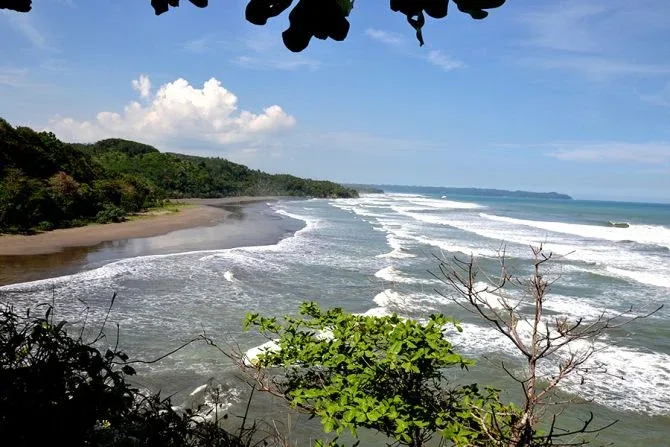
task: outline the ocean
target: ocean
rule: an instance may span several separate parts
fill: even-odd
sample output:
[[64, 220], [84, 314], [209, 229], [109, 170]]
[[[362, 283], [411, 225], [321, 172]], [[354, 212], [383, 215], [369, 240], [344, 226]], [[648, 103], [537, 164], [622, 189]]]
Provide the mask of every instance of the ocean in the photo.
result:
[[[118, 345], [135, 358], [154, 359], [204, 332], [225, 349], [244, 351], [267, 341], [252, 333], [243, 332], [240, 325], [246, 312], [259, 312], [267, 316], [295, 313], [300, 302], [313, 300], [324, 306], [340, 306], [352, 312], [380, 315], [393, 312], [418, 319], [438, 311], [462, 321], [463, 332], [450, 331], [448, 335], [460, 353], [478, 362], [465, 376], [454, 377], [454, 381], [478, 382], [503, 388], [503, 398], [518, 398], [518, 385], [505, 377], [500, 361], [519, 369], [522, 363], [512, 344], [487, 325], [452, 302], [455, 292], [439, 280], [438, 258], [476, 256], [483, 284], [497, 273], [499, 251], [504, 247], [509, 269], [521, 278], [530, 275], [533, 245], [541, 244], [556, 257], [547, 266], [546, 275], [555, 280], [544, 305], [549, 315], [592, 321], [600, 315], [626, 312], [631, 306], [642, 313], [667, 303], [670, 292], [670, 205], [571, 200], [442, 195], [417, 188], [410, 193], [367, 194], [357, 199], [283, 200], [262, 205], [261, 212], [273, 220], [274, 236], [264, 245], [218, 249], [216, 242], [226, 225], [194, 229], [107, 249], [104, 256], [94, 251], [81, 256], [69, 271], [57, 270], [59, 276], [0, 287], [0, 300], [22, 307], [53, 301], [58, 316], [91, 329], [102, 325], [113, 294], [117, 295], [109, 316], [107, 344], [116, 345], [116, 324], [120, 325]], [[561, 384], [561, 396], [575, 401], [567, 419], [584, 418], [592, 411], [599, 425], [620, 421], [600, 434], [598, 442], [627, 446], [661, 446], [670, 444], [670, 308], [665, 307], [651, 316], [612, 331], [596, 342], [593, 360], [604, 373], [573, 377]], [[173, 396], [175, 403], [189, 401], [189, 394], [204, 383], [222, 384], [226, 397], [223, 407], [232, 413], [243, 411], [248, 387], [240, 382], [235, 364], [207, 345], [196, 343], [154, 364], [139, 367], [138, 384]], [[259, 414], [269, 414], [276, 410], [267, 402], [258, 409]], [[542, 373], [550, 374], [556, 363], [543, 365]], [[522, 289], [508, 292], [521, 298]]]

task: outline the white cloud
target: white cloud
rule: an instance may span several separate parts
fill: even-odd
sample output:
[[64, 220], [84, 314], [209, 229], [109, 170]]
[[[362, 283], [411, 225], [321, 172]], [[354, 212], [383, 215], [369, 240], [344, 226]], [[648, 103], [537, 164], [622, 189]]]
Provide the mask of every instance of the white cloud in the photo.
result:
[[365, 32], [366, 35], [377, 41], [387, 45], [392, 46], [398, 47], [404, 45], [405, 41], [404, 37], [398, 33], [381, 30], [380, 29], [368, 28]]
[[78, 121], [70, 117], [51, 120], [50, 128], [63, 139], [88, 142], [111, 137], [129, 138], [175, 148], [183, 146], [227, 145], [261, 141], [264, 135], [291, 128], [296, 124], [296, 120], [277, 105], [268, 106], [258, 113], [238, 109], [236, 95], [224, 88], [218, 79], [212, 78], [205, 82], [202, 88], [196, 88], [183, 78], [161, 85], [155, 94], [151, 94], [149, 77], [142, 76], [131, 84], [139, 93], [144, 102], [131, 101], [121, 113], [105, 111], [98, 113], [94, 119], [89, 121]]
[[28, 40], [29, 40], [34, 47], [45, 50], [50, 48], [49, 47], [46, 36], [34, 25], [32, 16], [27, 14], [4, 11], [0, 11], [0, 16], [6, 17], [12, 27], [21, 34]]
[[231, 59], [231, 62], [242, 67], [252, 69], [275, 70], [294, 70], [302, 68], [307, 68], [313, 70], [317, 69], [322, 65], [320, 61], [301, 54], [292, 53], [286, 50], [281, 38], [281, 34], [276, 34], [266, 30], [259, 30], [245, 39], [243, 39], [235, 46], [237, 50], [242, 49], [243, 53]]
[[189, 40], [183, 44], [183, 49], [188, 52], [201, 54], [209, 51], [213, 43], [213, 39], [209, 36], [206, 36], [195, 39]]
[[149, 77], [145, 75], [140, 75], [139, 79], [132, 80], [133, 89], [137, 90], [140, 94], [140, 98], [148, 98], [151, 93], [151, 83]]
[[208, 34], [195, 39], [184, 42], [180, 46], [183, 51], [196, 55], [213, 54], [219, 54], [224, 53], [229, 55], [229, 61], [237, 66], [250, 69], [292, 71], [303, 68], [315, 70], [323, 66], [320, 61], [302, 54], [291, 53], [286, 50], [281, 39], [281, 35], [264, 29], [259, 29], [247, 37], [232, 41], [225, 40], [222, 36], [215, 34]]
[[593, 143], [581, 144], [577, 143], [559, 144], [560, 143], [550, 145], [556, 148], [548, 154], [555, 158], [570, 161], [592, 162], [603, 163], [609, 162], [618, 163], [629, 163], [662, 165], [670, 162], [670, 142], [629, 143], [625, 142], [604, 142], [602, 143]]
[[[568, 70], [598, 80], [614, 76], [664, 75], [670, 72], [670, 65], [658, 65], [658, 45], [669, 38], [670, 16], [660, 13], [667, 5], [667, 0], [641, 0], [634, 2], [623, 0], [554, 0], [550, 2], [541, 2], [520, 15], [519, 21], [525, 26], [526, 35], [521, 41], [524, 54], [514, 59], [536, 68]], [[534, 55], [532, 48], [538, 49]]]
[[445, 71], [451, 71], [460, 68], [465, 68], [466, 64], [463, 62], [445, 55], [440, 50], [430, 50], [426, 56], [414, 50], [408, 51], [405, 47], [406, 42], [403, 36], [397, 33], [371, 28], [365, 30], [365, 34], [374, 40], [396, 49], [407, 56], [424, 60], [433, 65]]
[[316, 69], [320, 67], [320, 63], [319, 61], [298, 55], [287, 55], [282, 57], [270, 58], [261, 56], [259, 57], [245, 55], [233, 58], [232, 62], [238, 65], [246, 68], [259, 69], [294, 70], [304, 67], [312, 69]]
[[444, 55], [438, 50], [430, 50], [427, 56], [426, 60], [430, 63], [440, 68], [445, 71], [451, 71], [456, 69], [463, 68], [466, 66], [462, 61], [455, 59], [449, 57]]
[[600, 50], [600, 45], [592, 27], [584, 25], [596, 19], [606, 11], [605, 5], [597, 4], [597, 2], [570, 1], [557, 1], [545, 4], [541, 8], [522, 14], [520, 20], [528, 26], [529, 36], [524, 44], [545, 49], [578, 52], [590, 52]]
[[25, 78], [28, 73], [28, 68], [0, 67], [0, 85], [4, 85], [12, 87], [20, 87], [25, 85]]
[[654, 76], [670, 74], [670, 65], [647, 64], [599, 57], [595, 56], [556, 56], [552, 57], [539, 57], [529, 60], [525, 60], [527, 64], [547, 69], [554, 69], [570, 71], [579, 73], [588, 78], [596, 80], [610, 78], [616, 76], [628, 76], [632, 75], [641, 76]]
[[357, 154], [363, 153], [382, 156], [401, 153], [414, 153], [420, 151], [426, 153], [444, 151], [448, 144], [441, 142], [436, 142], [428, 140], [411, 139], [383, 136], [361, 132], [334, 131], [317, 134], [303, 134], [299, 136], [293, 147], [312, 151], [315, 145], [323, 152], [329, 151], [338, 153], [349, 152]]

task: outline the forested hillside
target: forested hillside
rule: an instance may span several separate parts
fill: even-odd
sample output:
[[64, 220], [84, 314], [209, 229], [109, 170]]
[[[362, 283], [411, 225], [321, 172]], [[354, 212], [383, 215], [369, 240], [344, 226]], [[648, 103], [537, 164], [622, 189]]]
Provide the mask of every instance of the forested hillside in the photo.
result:
[[93, 221], [102, 223], [123, 220], [127, 214], [141, 211], [162, 202], [165, 198], [200, 197], [220, 197], [242, 195], [275, 195], [317, 197], [350, 197], [358, 195], [356, 191], [331, 182], [310, 180], [287, 175], [272, 175], [218, 158], [207, 158], [159, 152], [156, 148], [136, 142], [118, 139], [106, 139], [90, 145], [63, 143], [50, 132], [38, 132], [26, 127], [13, 127], [0, 117], [0, 232], [26, 232], [82, 225]]
[[328, 181], [319, 181], [280, 174], [269, 174], [220, 158], [202, 157], [171, 153], [162, 153], [151, 146], [120, 139], [107, 139], [88, 145], [75, 145], [78, 149], [90, 155], [105, 168], [107, 172], [116, 175], [139, 175], [149, 180], [169, 197], [222, 197], [242, 195], [264, 195], [318, 197], [352, 197], [357, 195], [356, 191]]

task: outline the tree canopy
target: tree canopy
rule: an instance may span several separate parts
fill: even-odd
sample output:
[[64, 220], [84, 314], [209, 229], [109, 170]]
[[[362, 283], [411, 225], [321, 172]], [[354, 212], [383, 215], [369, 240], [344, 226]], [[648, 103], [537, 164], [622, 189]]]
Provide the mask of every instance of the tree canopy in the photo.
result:
[[[337, 41], [342, 41], [347, 37], [350, 27], [347, 18], [354, 8], [354, 0], [298, 0], [288, 15], [290, 25], [282, 34], [283, 42], [288, 49], [294, 52], [300, 52], [307, 48], [312, 37], [323, 40], [330, 38]], [[424, 44], [422, 29], [428, 16], [434, 19], [443, 19], [448, 15], [449, 0], [390, 0], [390, 9], [405, 16], [408, 23], [415, 31], [420, 45]], [[269, 19], [279, 16], [293, 4], [293, 0], [249, 0], [245, 13], [246, 20], [255, 25], [265, 25]], [[459, 11], [467, 14], [477, 21], [488, 17], [488, 10], [498, 8], [504, 4], [506, 0], [451, 0]], [[32, 0], [0, 0], [0, 9], [8, 9], [20, 12], [29, 12], [32, 7]], [[151, 0], [151, 5], [156, 15], [160, 15], [179, 5], [179, 0]], [[202, 8], [208, 7], [208, 0], [188, 0], [197, 7]]]
[[[252, 375], [261, 390], [284, 398], [296, 409], [320, 418], [325, 432], [339, 435], [346, 429], [356, 438], [358, 429], [372, 429], [388, 438], [390, 446], [425, 447], [435, 435], [454, 446], [503, 446], [508, 436], [507, 431], [517, 414], [516, 408], [501, 404], [497, 389], [480, 390], [477, 384], [459, 385], [450, 384], [447, 368], [463, 370], [474, 363], [458, 355], [443, 334], [445, 326], [452, 325], [461, 330], [455, 321], [440, 315], [432, 315], [424, 322], [392, 316], [368, 316], [351, 314], [340, 308], [322, 310], [314, 301], [301, 304], [299, 317], [284, 316], [283, 322], [255, 314], [248, 314], [244, 323], [246, 329], [254, 328], [268, 338], [275, 339], [277, 349], [263, 349], [256, 358], [250, 358]], [[272, 375], [272, 369], [284, 370], [279, 375]], [[342, 444], [331, 442], [327, 446], [338, 446]]]
[[82, 225], [94, 221], [101, 223], [123, 221], [127, 214], [140, 212], [150, 207], [161, 204], [164, 198], [206, 197], [210, 198], [249, 195], [255, 196], [356, 197], [358, 193], [333, 182], [300, 178], [286, 174], [269, 174], [220, 158], [211, 158], [159, 152], [156, 148], [145, 144], [116, 138], [103, 140], [92, 144], [74, 144], [62, 142], [49, 132], [38, 132], [26, 127], [14, 128], [0, 117], [0, 232], [27, 232]]

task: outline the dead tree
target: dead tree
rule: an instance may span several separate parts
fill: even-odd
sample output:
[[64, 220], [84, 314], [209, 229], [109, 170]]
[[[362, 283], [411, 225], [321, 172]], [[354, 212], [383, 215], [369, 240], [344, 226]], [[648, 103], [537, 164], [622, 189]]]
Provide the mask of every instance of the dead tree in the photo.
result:
[[[558, 277], [551, 279], [544, 277], [545, 264], [555, 259], [552, 253], [546, 253], [541, 246], [531, 247], [533, 254], [533, 270], [529, 277], [518, 277], [509, 272], [503, 247], [499, 252], [500, 270], [493, 278], [487, 275], [487, 286], [483, 288], [478, 283], [478, 275], [484, 273], [479, 268], [474, 257], [464, 260], [455, 256], [451, 259], [438, 258], [440, 273], [433, 275], [457, 291], [456, 295], [437, 291], [441, 295], [484, 320], [496, 330], [511, 341], [524, 360], [524, 367], [521, 375], [513, 372], [502, 362], [501, 367], [523, 390], [523, 399], [520, 416], [511, 428], [511, 436], [507, 443], [510, 447], [558, 445], [563, 446], [583, 445], [589, 443], [581, 436], [601, 431], [617, 422], [593, 428], [593, 413], [575, 429], [567, 430], [558, 428], [555, 414], [546, 419], [548, 406], [571, 402], [559, 400], [556, 394], [557, 388], [568, 376], [576, 376], [584, 383], [588, 374], [607, 373], [606, 369], [592, 358], [597, 351], [596, 342], [607, 332], [647, 317], [660, 310], [663, 306], [646, 313], [635, 313], [632, 307], [623, 312], [611, 313], [604, 311], [594, 320], [588, 321], [584, 318], [552, 317], [544, 314], [544, 305], [549, 296], [551, 286]], [[553, 373], [546, 375], [540, 374], [538, 366], [547, 361], [555, 362]], [[524, 298], [516, 298], [506, 292], [509, 286], [519, 286], [525, 291]], [[549, 428], [544, 435], [537, 435], [538, 425], [543, 421], [549, 423]], [[522, 315], [520, 309], [523, 305], [531, 305], [531, 315]]]

